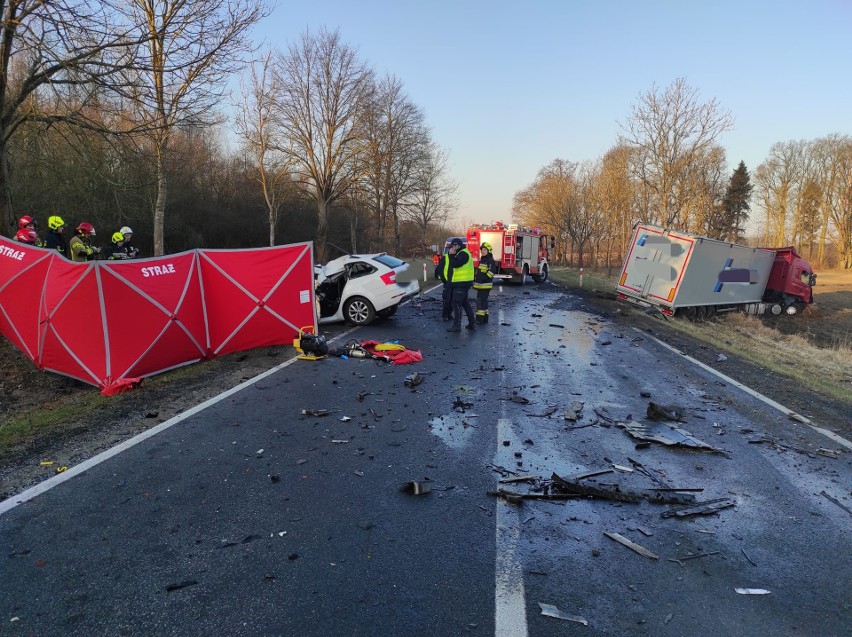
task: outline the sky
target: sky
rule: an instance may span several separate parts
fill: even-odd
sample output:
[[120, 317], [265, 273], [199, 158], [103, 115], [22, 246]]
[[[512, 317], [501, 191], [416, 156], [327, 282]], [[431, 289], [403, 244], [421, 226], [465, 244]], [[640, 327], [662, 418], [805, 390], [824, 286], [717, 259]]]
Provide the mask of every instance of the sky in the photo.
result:
[[661, 91], [682, 76], [703, 102], [714, 99], [734, 116], [734, 128], [716, 140], [725, 148], [730, 171], [742, 160], [751, 172], [766, 159], [772, 143], [821, 137], [833, 133], [852, 135], [852, 0], [597, 0], [528, 0], [524, 2], [497, 0], [279, 0], [272, 15], [257, 26], [253, 37], [282, 52], [306, 31], [336, 30], [380, 76], [388, 72], [401, 80], [410, 99], [422, 109], [434, 140], [449, 152], [450, 173], [459, 184], [458, 221], [484, 223], [498, 219], [510, 221], [513, 195], [533, 182], [539, 170], [556, 158], [577, 162], [596, 160], [612, 147], [640, 96], [655, 87]]

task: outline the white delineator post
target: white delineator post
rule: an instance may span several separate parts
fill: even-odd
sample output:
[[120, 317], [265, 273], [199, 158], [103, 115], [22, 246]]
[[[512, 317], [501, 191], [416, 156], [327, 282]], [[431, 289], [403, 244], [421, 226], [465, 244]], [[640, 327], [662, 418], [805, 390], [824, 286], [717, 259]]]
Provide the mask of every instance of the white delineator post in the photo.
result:
[[579, 287], [583, 287], [584, 268], [581, 267], [579, 271]]

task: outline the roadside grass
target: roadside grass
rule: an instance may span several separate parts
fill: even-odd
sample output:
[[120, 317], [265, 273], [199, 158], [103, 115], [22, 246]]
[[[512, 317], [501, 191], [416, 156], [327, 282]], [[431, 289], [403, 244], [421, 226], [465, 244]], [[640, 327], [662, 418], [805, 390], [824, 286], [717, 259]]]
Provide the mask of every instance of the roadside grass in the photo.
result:
[[[814, 346], [801, 336], [784, 334], [764, 324], [759, 318], [735, 312], [719, 316], [715, 322], [695, 323], [680, 318], [667, 321], [668, 326], [727, 353], [735, 355], [774, 372], [796, 380], [806, 387], [843, 401], [852, 402], [852, 348], [842, 343], [829, 349]], [[583, 279], [583, 289], [614, 293], [617, 274], [608, 278], [604, 272], [585, 272]], [[579, 271], [575, 268], [553, 268], [550, 273], [551, 279], [568, 287], [579, 287]], [[633, 307], [625, 302], [625, 308]]]
[[40, 439], [47, 439], [53, 435], [62, 435], [68, 421], [93, 412], [108, 403], [112, 405], [122, 397], [105, 397], [92, 388], [91, 392], [65, 397], [50, 404], [36, 406], [16, 414], [5, 421], [0, 428], [0, 451]]
[[[36, 440], [47, 440], [54, 436], [60, 436], [68, 429], [66, 424], [70, 419], [78, 420], [95, 413], [102, 408], [114, 409], [124, 400], [127, 394], [118, 394], [110, 397], [102, 395], [94, 386], [74, 394], [61, 397], [51, 403], [32, 406], [6, 418], [0, 425], [0, 453], [17, 446], [28, 444]], [[197, 364], [184, 366], [144, 380], [145, 387], [157, 387], [165, 385], [172, 381], [195, 376], [208, 370], [207, 365], [216, 365], [218, 360], [209, 360]]]

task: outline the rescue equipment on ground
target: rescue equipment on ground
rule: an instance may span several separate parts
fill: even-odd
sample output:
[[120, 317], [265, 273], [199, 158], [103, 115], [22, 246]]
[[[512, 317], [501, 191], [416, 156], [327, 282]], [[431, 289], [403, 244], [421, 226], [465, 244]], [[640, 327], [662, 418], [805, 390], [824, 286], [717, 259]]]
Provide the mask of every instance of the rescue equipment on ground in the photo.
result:
[[309, 360], [313, 361], [322, 359], [328, 357], [329, 349], [325, 336], [315, 334], [313, 325], [300, 328], [298, 336], [293, 339], [293, 346], [302, 354], [296, 357], [300, 360]]

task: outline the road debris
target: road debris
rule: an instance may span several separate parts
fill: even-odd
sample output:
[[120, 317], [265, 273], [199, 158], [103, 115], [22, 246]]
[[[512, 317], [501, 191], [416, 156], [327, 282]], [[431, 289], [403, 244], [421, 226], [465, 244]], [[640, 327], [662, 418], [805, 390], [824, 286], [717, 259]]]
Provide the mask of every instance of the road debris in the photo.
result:
[[401, 491], [410, 495], [424, 495], [430, 493], [432, 489], [432, 485], [430, 481], [412, 481], [406, 483], [400, 487]]
[[463, 401], [460, 396], [457, 396], [452, 406], [454, 410], [461, 413], [465, 413], [465, 410], [473, 406], [473, 404], [468, 402]]
[[704, 450], [716, 453], [722, 452], [695, 437], [686, 430], [659, 422], [645, 423], [635, 422], [617, 423], [619, 427], [623, 428], [629, 435], [638, 440], [656, 442], [669, 446], [679, 446], [694, 449]]
[[544, 418], [550, 416], [557, 411], [558, 407], [557, 405], [549, 405], [547, 409], [543, 412], [539, 414], [527, 412], [526, 416]]
[[556, 324], [551, 323], [550, 325], [549, 323], [549, 327], [552, 327], [564, 329], [565, 326], [564, 325]]
[[344, 422], [348, 422], [352, 420], [352, 418], [348, 416], [343, 416], [339, 418], [339, 421]]
[[584, 402], [578, 401], [573, 401], [569, 407], [566, 411], [564, 415], [564, 420], [575, 422], [582, 417], [582, 411], [584, 406]]
[[746, 558], [753, 566], [757, 566], [757, 565], [749, 556], [744, 549], [741, 548], [741, 551]]
[[513, 396], [504, 397], [500, 399], [503, 400], [513, 402], [519, 404], [530, 404], [530, 400], [522, 396], [515, 394], [511, 395]]
[[406, 376], [404, 380], [404, 386], [412, 388], [418, 386], [423, 380], [423, 376], [417, 372], [415, 372]]
[[815, 450], [816, 454], [822, 455], [827, 457], [836, 459], [840, 458], [842, 452], [839, 450], [832, 450], [824, 448], [819, 448]]
[[771, 593], [768, 589], [748, 588], [735, 588], [736, 593], [744, 595], [766, 595]]
[[683, 422], [684, 420], [684, 413], [683, 409], [675, 405], [669, 406], [660, 405], [653, 402], [649, 402], [646, 412], [647, 417], [652, 420], [674, 421]]
[[642, 498], [637, 494], [621, 491], [617, 485], [612, 489], [606, 489], [599, 487], [581, 485], [575, 482], [567, 481], [553, 472], [551, 490], [557, 492], [577, 494], [582, 496], [599, 498], [624, 502], [638, 503]]
[[541, 609], [541, 615], [577, 623], [584, 625], [588, 625], [588, 621], [582, 617], [568, 614], [558, 609], [556, 606], [538, 602]]
[[727, 508], [735, 506], [736, 502], [729, 498], [721, 498], [678, 508], [667, 510], [660, 515], [665, 518], [676, 517], [681, 518], [696, 515], [708, 515], [716, 513]]
[[166, 592], [171, 592], [199, 584], [196, 580], [185, 580], [180, 582], [167, 584], [165, 587]]
[[641, 555], [650, 559], [659, 559], [659, 556], [642, 546], [633, 542], [619, 533], [609, 532], [603, 532], [604, 535]]
[[847, 513], [852, 514], [852, 510], [851, 510], [838, 500], [831, 496], [823, 489], [820, 494], [830, 501], [837, 505], [839, 507], [846, 511]]
[[308, 416], [313, 416], [317, 417], [329, 415], [330, 411], [326, 409], [302, 409], [301, 414]]

